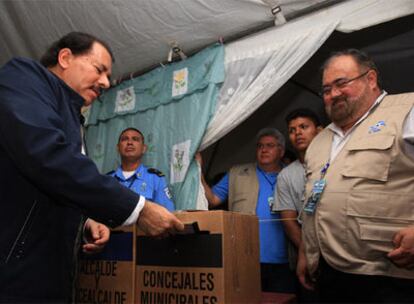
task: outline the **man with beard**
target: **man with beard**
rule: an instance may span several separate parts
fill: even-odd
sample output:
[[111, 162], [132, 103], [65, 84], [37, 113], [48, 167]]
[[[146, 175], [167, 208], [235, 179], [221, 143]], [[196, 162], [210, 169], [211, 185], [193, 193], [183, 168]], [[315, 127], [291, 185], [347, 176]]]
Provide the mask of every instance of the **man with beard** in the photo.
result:
[[315, 138], [309, 147], [305, 159], [307, 180], [302, 235], [297, 272], [301, 283], [308, 288], [319, 286], [321, 302], [414, 302], [414, 225], [414, 109], [414, 94], [387, 95], [378, 82], [378, 69], [372, 60], [363, 52], [354, 49], [350, 49], [332, 54], [322, 67], [322, 94], [327, 112], [333, 122]]
[[[262, 291], [269, 292], [294, 293], [295, 289], [294, 275], [289, 268], [283, 227], [280, 221], [280, 215], [272, 212], [272, 208], [274, 200], [274, 192], [277, 182], [278, 174], [282, 168], [281, 159], [284, 153], [285, 145], [285, 138], [276, 128], [266, 128], [259, 131], [256, 137], [256, 157], [257, 163], [244, 164], [235, 166], [211, 189], [202, 177], [204, 189], [210, 207], [218, 206], [228, 199], [229, 210], [239, 212], [256, 215], [259, 220], [260, 253], [261, 273], [261, 283]], [[198, 159], [201, 164], [201, 156], [198, 154]]]

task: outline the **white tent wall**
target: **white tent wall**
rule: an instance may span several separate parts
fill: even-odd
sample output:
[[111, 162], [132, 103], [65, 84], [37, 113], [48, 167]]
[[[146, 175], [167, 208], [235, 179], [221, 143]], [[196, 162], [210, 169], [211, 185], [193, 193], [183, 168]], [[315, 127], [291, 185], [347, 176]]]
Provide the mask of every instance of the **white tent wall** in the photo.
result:
[[329, 123], [324, 111], [323, 100], [316, 95], [320, 88], [320, 74], [319, 69], [321, 64], [331, 51], [352, 47], [362, 49], [371, 55], [376, 62], [380, 71], [384, 89], [389, 93], [398, 93], [414, 91], [414, 78], [412, 74], [414, 67], [414, 14], [401, 18], [351, 33], [341, 33], [335, 31], [305, 65], [265, 103], [254, 113], [240, 125], [203, 152], [204, 161], [207, 172], [207, 180], [213, 180], [215, 176], [228, 170], [232, 165], [254, 161], [255, 157], [255, 135], [263, 127], [276, 127], [287, 137], [287, 131], [285, 117], [290, 111], [299, 107], [305, 107], [313, 109], [321, 118], [324, 123]]
[[[414, 2], [405, 0], [393, 1], [393, 8], [387, 0], [361, 0], [357, 1], [347, 1], [310, 14], [269, 30], [241, 39], [226, 46], [225, 64], [226, 68], [226, 78], [217, 105], [217, 110], [207, 130], [200, 148], [202, 150], [222, 137], [247, 118], [289, 79], [313, 54], [317, 50], [336, 28], [348, 30], [371, 26], [409, 14], [414, 13]], [[377, 18], [371, 17], [374, 12]], [[361, 23], [360, 19], [367, 20]], [[359, 23], [359, 27], [354, 25]]]
[[336, 0], [272, 0], [268, 1], [256, 0], [86, 0], [0, 0], [0, 66], [14, 56], [24, 56], [38, 59], [51, 43], [70, 31], [81, 31], [90, 33], [108, 42], [112, 47], [116, 60], [112, 74], [115, 79], [136, 72], [146, 71], [166, 61], [171, 46], [175, 41], [187, 54], [193, 53], [217, 41], [223, 37], [224, 41], [241, 37], [258, 29], [272, 26], [274, 19], [271, 8], [266, 2], [279, 4], [285, 17], [296, 15], [319, 4], [339, 2]]
[[[307, 15], [272, 29], [242, 39], [226, 46], [226, 76], [217, 105], [217, 110], [207, 129], [200, 148], [202, 150], [221, 138], [241, 123], [254, 112], [297, 71], [314, 53], [324, 42], [336, 28], [349, 31], [378, 24], [407, 14], [414, 13], [414, 2], [404, 1], [393, 1], [393, 8], [388, 1], [361, 0], [357, 1], [347, 1]], [[206, 210], [207, 204], [206, 200], [197, 201], [197, 208]], [[243, 146], [239, 143], [233, 146], [239, 149]], [[237, 159], [232, 152], [231, 161]], [[249, 138], [253, 141], [254, 147], [254, 136]], [[371, 17], [373, 12], [377, 18]], [[202, 190], [202, 184], [198, 187]]]

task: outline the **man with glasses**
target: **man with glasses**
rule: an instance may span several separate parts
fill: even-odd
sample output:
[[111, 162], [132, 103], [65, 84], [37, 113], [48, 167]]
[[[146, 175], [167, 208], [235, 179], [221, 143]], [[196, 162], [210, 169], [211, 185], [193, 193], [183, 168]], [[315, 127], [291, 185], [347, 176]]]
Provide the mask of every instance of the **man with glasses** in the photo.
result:
[[[295, 283], [294, 276], [289, 268], [284, 233], [279, 214], [271, 213], [274, 200], [274, 190], [276, 186], [278, 174], [282, 168], [281, 161], [285, 148], [285, 137], [275, 128], [266, 128], [259, 131], [257, 135], [256, 157], [257, 163], [244, 164], [232, 167], [228, 173], [211, 189], [203, 177], [202, 180], [209, 206], [214, 207], [219, 205], [228, 198], [229, 210], [244, 213], [257, 215], [259, 223], [261, 278], [262, 291], [291, 293], [295, 291]], [[201, 156], [198, 154], [198, 159], [201, 164]]]
[[307, 179], [305, 205], [303, 216], [302, 243], [300, 249], [297, 271], [300, 280], [305, 287], [312, 288], [317, 284], [322, 302], [414, 302], [414, 201], [414, 109], [414, 94], [388, 95], [381, 87], [378, 80], [378, 70], [372, 60], [361, 51], [350, 49], [332, 54], [322, 67], [322, 93], [326, 110], [333, 122], [315, 138], [309, 147], [305, 158]]

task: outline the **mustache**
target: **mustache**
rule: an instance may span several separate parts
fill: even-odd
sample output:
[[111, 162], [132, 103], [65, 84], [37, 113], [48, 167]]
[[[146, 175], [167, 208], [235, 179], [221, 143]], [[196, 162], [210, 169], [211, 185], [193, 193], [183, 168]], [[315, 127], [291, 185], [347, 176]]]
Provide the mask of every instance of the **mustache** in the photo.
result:
[[339, 96], [332, 98], [332, 106], [335, 106], [337, 103], [342, 101], [347, 102], [348, 100], [349, 99], [345, 96]]
[[99, 97], [104, 91], [104, 89], [102, 87], [98, 86], [93, 86], [90, 88], [98, 94]]

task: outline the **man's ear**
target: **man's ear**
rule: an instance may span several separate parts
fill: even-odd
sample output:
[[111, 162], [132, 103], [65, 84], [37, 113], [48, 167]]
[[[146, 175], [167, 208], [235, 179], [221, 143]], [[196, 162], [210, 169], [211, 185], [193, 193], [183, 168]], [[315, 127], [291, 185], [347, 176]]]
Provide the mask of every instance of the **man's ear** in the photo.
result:
[[367, 78], [369, 82], [370, 87], [372, 88], [376, 88], [378, 83], [378, 76], [376, 71], [374, 70], [370, 70], [367, 75]]
[[144, 144], [143, 147], [143, 154], [146, 153], [147, 149], [147, 145]]
[[57, 60], [58, 60], [57, 64], [63, 69], [65, 69], [69, 67], [74, 56], [73, 55], [72, 51], [68, 48], [64, 48], [59, 51], [59, 52]]

